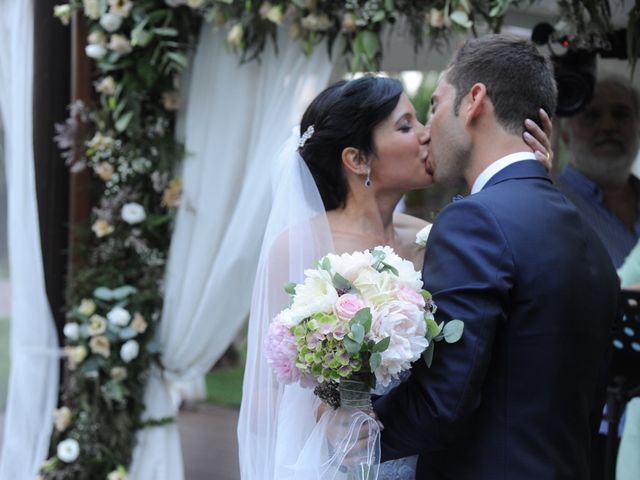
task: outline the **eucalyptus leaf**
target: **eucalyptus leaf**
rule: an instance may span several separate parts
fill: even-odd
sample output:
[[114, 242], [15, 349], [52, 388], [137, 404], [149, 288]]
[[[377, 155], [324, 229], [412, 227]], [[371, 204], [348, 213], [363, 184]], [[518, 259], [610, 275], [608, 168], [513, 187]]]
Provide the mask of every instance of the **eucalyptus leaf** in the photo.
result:
[[449, 17], [452, 22], [466, 29], [470, 28], [473, 24], [469, 18], [467, 13], [461, 10], [456, 10]]
[[373, 347], [373, 352], [384, 352], [388, 347], [390, 343], [390, 336], [388, 336], [377, 342]]
[[321, 261], [320, 266], [320, 268], [326, 271], [331, 271], [331, 263], [328, 257], [324, 257]]
[[350, 321], [349, 325], [351, 327], [356, 324], [359, 324], [363, 326], [371, 321], [372, 317], [371, 312], [369, 307], [358, 310], [354, 316]]
[[337, 290], [349, 291], [350, 290], [352, 286], [350, 282], [338, 273], [335, 273], [332, 280], [333, 281], [333, 285], [336, 289]]
[[444, 322], [439, 325], [437, 323], [433, 318], [427, 318], [426, 321], [427, 327], [427, 331], [430, 337], [430, 339], [434, 339], [435, 338], [441, 333], [444, 326]]
[[372, 24], [373, 23], [377, 23], [382, 21], [385, 20], [386, 16], [386, 12], [383, 10], [381, 10], [377, 11], [371, 19]]
[[384, 262], [381, 263], [381, 268], [380, 270], [381, 272], [388, 271], [395, 275], [395, 276], [399, 276], [399, 271], [394, 267]]
[[347, 336], [348, 337], [344, 337], [343, 341], [346, 351], [352, 355], [358, 353], [362, 345], [354, 341]]
[[138, 336], [138, 332], [136, 332], [133, 328], [129, 327], [125, 327], [127, 328], [122, 328], [119, 333], [119, 338], [122, 340], [128, 340], [134, 338]]
[[177, 36], [178, 34], [178, 30], [174, 28], [162, 27], [158, 28], [154, 28], [152, 32], [160, 36]]
[[462, 336], [464, 329], [464, 323], [460, 320], [451, 320], [444, 325], [443, 332], [444, 338], [447, 343], [454, 343], [458, 341]]
[[134, 287], [129, 285], [125, 285], [112, 290], [113, 299], [117, 300], [121, 300], [137, 292], [137, 289]]
[[381, 354], [377, 352], [373, 352], [375, 353], [372, 353], [369, 361], [371, 371], [373, 371], [380, 367], [382, 361]]
[[116, 130], [120, 132], [124, 132], [127, 128], [133, 117], [134, 113], [135, 112], [129, 111], [123, 115], [116, 121], [115, 126]]
[[295, 295], [295, 291], [296, 283], [290, 282], [288, 282], [284, 284], [284, 290], [287, 294], [291, 295]]
[[99, 287], [94, 290], [93, 295], [95, 297], [101, 300], [108, 301], [114, 300], [113, 299], [113, 291], [110, 289], [106, 287]]
[[365, 332], [363, 325], [359, 323], [355, 323], [355, 324], [351, 326], [351, 332], [348, 336], [355, 341], [358, 345], [360, 348], [360, 346], [364, 340]]
[[179, 65], [182, 69], [186, 69], [188, 66], [188, 61], [187, 56], [177, 52], [167, 52], [166, 55], [170, 60]]
[[431, 367], [433, 359], [435, 345], [432, 341], [422, 353], [422, 357], [426, 363], [427, 367]]
[[358, 35], [361, 39], [363, 50], [368, 60], [374, 60], [380, 51], [380, 41], [378, 36], [376, 33], [369, 31], [361, 31]]

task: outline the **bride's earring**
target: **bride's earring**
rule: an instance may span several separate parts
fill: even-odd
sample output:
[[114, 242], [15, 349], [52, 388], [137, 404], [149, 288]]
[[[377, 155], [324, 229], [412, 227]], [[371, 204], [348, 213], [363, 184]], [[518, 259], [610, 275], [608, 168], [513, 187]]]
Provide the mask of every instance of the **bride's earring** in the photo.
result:
[[365, 185], [367, 188], [371, 187], [372, 182], [371, 181], [371, 176], [370, 178], [371, 171], [370, 166], [367, 170], [367, 176], [365, 181]]

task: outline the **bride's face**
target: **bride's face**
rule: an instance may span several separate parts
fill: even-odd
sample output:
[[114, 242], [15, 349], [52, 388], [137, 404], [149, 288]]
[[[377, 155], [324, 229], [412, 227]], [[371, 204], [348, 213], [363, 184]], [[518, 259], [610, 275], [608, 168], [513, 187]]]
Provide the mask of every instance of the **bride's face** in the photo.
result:
[[427, 187], [433, 183], [433, 178], [427, 170], [428, 144], [428, 133], [425, 127], [417, 120], [415, 109], [406, 95], [402, 94], [396, 107], [390, 115], [373, 130], [373, 138], [375, 153], [371, 163], [371, 175], [372, 183], [378, 188], [405, 191]]

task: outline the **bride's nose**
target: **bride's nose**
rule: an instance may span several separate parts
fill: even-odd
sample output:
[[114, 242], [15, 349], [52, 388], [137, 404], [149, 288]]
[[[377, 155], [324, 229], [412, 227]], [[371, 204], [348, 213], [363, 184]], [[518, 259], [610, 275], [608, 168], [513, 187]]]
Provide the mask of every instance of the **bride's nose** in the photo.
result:
[[429, 142], [430, 140], [430, 128], [428, 124], [426, 125], [421, 125], [420, 127], [419, 140], [421, 144], [425, 144]]

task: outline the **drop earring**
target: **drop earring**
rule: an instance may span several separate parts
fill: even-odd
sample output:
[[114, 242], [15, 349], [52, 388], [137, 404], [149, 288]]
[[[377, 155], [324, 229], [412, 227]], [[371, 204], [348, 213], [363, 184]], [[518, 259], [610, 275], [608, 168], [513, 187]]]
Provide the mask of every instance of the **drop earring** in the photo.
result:
[[371, 171], [370, 166], [367, 171], [367, 176], [365, 181], [365, 185], [367, 188], [371, 187], [372, 182], [371, 181], [371, 176], [370, 178]]

